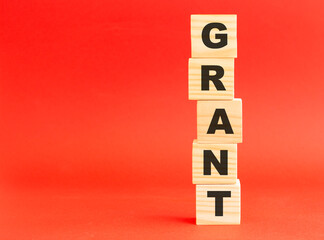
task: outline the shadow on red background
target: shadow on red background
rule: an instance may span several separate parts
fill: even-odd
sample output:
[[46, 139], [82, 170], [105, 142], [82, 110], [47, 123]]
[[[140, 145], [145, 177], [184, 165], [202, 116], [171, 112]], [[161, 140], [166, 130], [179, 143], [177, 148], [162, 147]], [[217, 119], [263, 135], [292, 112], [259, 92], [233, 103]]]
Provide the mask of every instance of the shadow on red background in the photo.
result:
[[[322, 41], [323, 35], [322, 1], [297, 2], [293, 1], [177, 1], [165, 2], [143, 1], [28, 1], [0, 1], [0, 174], [1, 198], [0, 236], [4, 239], [119, 239], [136, 238], [237, 239], [307, 239], [324, 237], [320, 225], [324, 219], [323, 196], [323, 126], [324, 118], [322, 107], [324, 101], [322, 61], [323, 51]], [[190, 56], [190, 16], [194, 13], [236, 13], [238, 17], [238, 57], [235, 62], [235, 96], [243, 99], [243, 144], [239, 144], [238, 171], [242, 186], [242, 226], [198, 227], [194, 225], [195, 209], [195, 194], [191, 179], [191, 144], [196, 135], [196, 102], [188, 100], [187, 63]]]

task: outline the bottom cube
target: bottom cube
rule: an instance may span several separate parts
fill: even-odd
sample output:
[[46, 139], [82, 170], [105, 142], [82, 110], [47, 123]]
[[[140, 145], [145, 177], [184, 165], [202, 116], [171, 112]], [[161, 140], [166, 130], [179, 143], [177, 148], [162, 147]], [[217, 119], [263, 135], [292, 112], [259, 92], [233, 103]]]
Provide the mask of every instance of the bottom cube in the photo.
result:
[[230, 185], [196, 185], [196, 225], [229, 225], [240, 224], [240, 187], [240, 182], [237, 178], [236, 184]]

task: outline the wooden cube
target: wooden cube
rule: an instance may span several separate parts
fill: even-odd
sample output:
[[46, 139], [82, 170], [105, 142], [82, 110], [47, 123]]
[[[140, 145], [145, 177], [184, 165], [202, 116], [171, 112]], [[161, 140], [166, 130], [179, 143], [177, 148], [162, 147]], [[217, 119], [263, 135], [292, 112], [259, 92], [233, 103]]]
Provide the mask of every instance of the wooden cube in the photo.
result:
[[230, 185], [196, 185], [196, 225], [229, 225], [240, 224], [240, 210], [241, 206], [240, 201], [240, 181], [237, 179], [236, 184]]
[[224, 144], [202, 143], [198, 143], [196, 139], [193, 143], [192, 158], [193, 184], [235, 184], [237, 177], [237, 144]]
[[241, 99], [235, 99], [232, 101], [197, 101], [197, 140], [200, 142], [225, 143], [242, 143], [242, 103]]
[[191, 34], [192, 58], [200, 57], [202, 58], [207, 57], [215, 58], [213, 57], [226, 57], [237, 58], [237, 22], [236, 24], [237, 19], [236, 15], [191, 15]]
[[198, 59], [191, 58], [189, 61], [189, 100], [232, 100], [234, 97], [234, 58], [222, 58], [202, 59], [196, 58]]

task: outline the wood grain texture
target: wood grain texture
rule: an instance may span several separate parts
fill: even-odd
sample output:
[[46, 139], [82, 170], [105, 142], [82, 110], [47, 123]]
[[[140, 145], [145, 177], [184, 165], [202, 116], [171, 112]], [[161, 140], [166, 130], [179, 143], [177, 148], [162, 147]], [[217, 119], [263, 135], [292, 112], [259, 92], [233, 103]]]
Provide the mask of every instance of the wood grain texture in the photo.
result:
[[[240, 224], [240, 215], [241, 210], [240, 197], [240, 181], [237, 179], [236, 183], [232, 185], [196, 185], [196, 225], [229, 225]], [[231, 191], [231, 197], [223, 197], [223, 216], [215, 216], [215, 197], [207, 197], [207, 191]]]
[[[200, 58], [209, 57], [213, 58], [216, 57], [226, 57], [237, 58], [237, 15], [191, 15], [191, 38], [192, 56], [193, 58], [200, 57]], [[221, 48], [216, 49], [210, 48], [205, 45], [202, 40], [202, 31], [205, 26], [210, 23], [215, 23], [213, 22], [221, 23], [225, 25], [227, 29], [222, 31], [215, 29], [210, 32], [210, 40], [216, 43], [221, 40], [215, 39], [215, 34], [227, 34], [228, 41], [227, 45]]]
[[[193, 184], [235, 184], [237, 177], [237, 144], [219, 144], [203, 143], [199, 143], [195, 139], [193, 143], [192, 158]], [[219, 162], [220, 160], [220, 150], [227, 150], [228, 167], [228, 171], [227, 175], [220, 175], [216, 168], [211, 164], [211, 175], [204, 175], [204, 163], [203, 154], [204, 150], [211, 150]]]
[[[232, 101], [197, 101], [197, 140], [202, 143], [208, 142], [217, 143], [242, 143], [242, 103], [241, 99], [235, 99]], [[221, 129], [217, 129], [213, 134], [207, 134], [207, 132], [212, 120], [216, 109], [225, 109], [228, 118], [234, 133], [233, 134], [225, 133], [225, 130]]]
[[[202, 59], [196, 58], [198, 59], [191, 58], [189, 61], [189, 100], [231, 100], [234, 98], [234, 58], [222, 58]], [[201, 90], [201, 65], [214, 65], [221, 66], [224, 70], [224, 76], [220, 80], [224, 86], [226, 90], [217, 90], [215, 86], [212, 81], [209, 81], [209, 90]], [[210, 71], [210, 75], [214, 75], [217, 73], [214, 71]]]

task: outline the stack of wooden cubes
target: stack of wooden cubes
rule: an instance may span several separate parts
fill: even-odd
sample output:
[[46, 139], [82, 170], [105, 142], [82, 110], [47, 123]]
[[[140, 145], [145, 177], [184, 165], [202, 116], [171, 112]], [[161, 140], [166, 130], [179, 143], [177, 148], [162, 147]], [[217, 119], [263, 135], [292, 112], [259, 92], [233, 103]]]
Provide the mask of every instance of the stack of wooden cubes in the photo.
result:
[[234, 98], [234, 59], [237, 55], [236, 15], [191, 15], [191, 38], [192, 56], [189, 60], [189, 99], [197, 100], [197, 140], [193, 140], [192, 162], [193, 182], [196, 186], [196, 225], [211, 225], [240, 224], [241, 212], [240, 182], [237, 178], [237, 144], [242, 142], [242, 100]]

